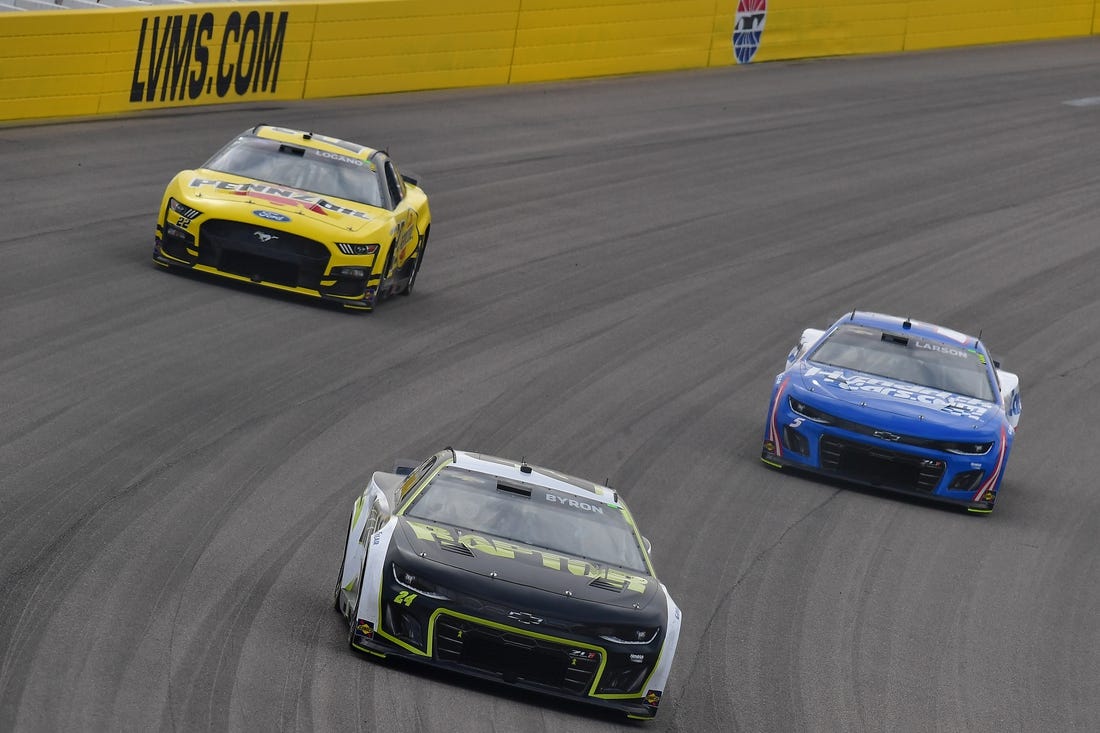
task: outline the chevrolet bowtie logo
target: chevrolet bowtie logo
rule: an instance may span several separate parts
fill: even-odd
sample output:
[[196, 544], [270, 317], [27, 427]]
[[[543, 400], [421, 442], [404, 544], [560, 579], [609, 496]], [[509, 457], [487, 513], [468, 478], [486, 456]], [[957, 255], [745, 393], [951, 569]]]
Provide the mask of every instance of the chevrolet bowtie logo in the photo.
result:
[[895, 442], [899, 441], [901, 436], [896, 434], [885, 431], [876, 431], [872, 434], [876, 437], [886, 441]]
[[508, 614], [509, 618], [527, 625], [537, 625], [542, 623], [543, 619], [525, 612], [513, 611]]
[[266, 243], [270, 241], [278, 238], [278, 236], [266, 232], [260, 231], [255, 231], [254, 234], [262, 243]]

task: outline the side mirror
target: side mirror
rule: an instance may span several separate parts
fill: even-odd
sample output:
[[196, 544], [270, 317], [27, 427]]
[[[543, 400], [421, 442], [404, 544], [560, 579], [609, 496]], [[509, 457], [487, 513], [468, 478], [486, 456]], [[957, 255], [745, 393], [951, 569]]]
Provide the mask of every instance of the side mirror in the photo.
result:
[[642, 542], [646, 552], [648, 554], [652, 552], [652, 544], [647, 537], [643, 536], [642, 538]]

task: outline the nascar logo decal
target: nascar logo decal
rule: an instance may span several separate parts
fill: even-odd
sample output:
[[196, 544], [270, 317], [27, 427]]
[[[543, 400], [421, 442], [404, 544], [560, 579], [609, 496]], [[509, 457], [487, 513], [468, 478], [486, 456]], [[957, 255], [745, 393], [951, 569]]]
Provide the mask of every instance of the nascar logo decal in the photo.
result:
[[264, 219], [277, 222], [288, 222], [292, 220], [287, 216], [280, 213], [266, 210], [254, 210], [252, 213], [258, 217]]
[[759, 48], [766, 18], [767, 0], [738, 0], [732, 39], [735, 58], [738, 64], [746, 64], [751, 62]]

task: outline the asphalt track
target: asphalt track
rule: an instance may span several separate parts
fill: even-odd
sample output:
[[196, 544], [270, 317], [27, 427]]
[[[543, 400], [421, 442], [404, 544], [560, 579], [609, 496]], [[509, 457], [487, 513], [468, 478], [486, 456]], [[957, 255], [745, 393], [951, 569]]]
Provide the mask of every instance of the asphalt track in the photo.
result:
[[[1100, 342], [1100, 106], [1100, 44], [1086, 40], [877, 58], [839, 59], [582, 82], [152, 114], [137, 118], [0, 129], [0, 731], [596, 731], [1100, 731], [1100, 454], [1095, 445]], [[352, 655], [329, 600], [350, 504], [372, 471], [450, 445], [521, 458], [613, 484], [627, 497], [655, 548], [655, 564], [686, 613], [679, 657], [658, 721], [640, 727], [543, 699]], [[757, 460], [771, 380], [803, 327], [822, 326], [853, 306], [909, 315], [982, 335], [1023, 384], [1023, 421], [996, 513], [986, 518], [774, 472]], [[155, 269], [150, 260], [154, 214], [166, 181], [258, 121], [288, 124], [384, 146], [430, 190], [436, 227], [416, 292], [364, 316]]]

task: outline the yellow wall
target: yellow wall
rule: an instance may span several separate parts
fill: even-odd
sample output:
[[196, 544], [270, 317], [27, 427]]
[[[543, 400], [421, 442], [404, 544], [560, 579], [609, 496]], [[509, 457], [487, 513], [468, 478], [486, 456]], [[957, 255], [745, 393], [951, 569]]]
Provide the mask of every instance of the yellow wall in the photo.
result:
[[1008, 42], [1091, 34], [1093, 30], [1093, 18], [1097, 4], [1090, 1], [1054, 0], [956, 0], [949, 4], [932, 0], [913, 0], [910, 4], [910, 15], [905, 50], [915, 50], [954, 46]]
[[715, 8], [714, 0], [524, 0], [517, 25], [510, 81], [515, 83], [704, 67], [708, 65], [709, 43]]
[[[0, 13], [0, 121], [133, 112], [155, 108], [354, 95], [422, 89], [496, 85], [736, 64], [732, 41], [739, 0], [315, 0], [284, 0], [277, 2], [156, 5], [138, 8]], [[763, 33], [753, 61], [901, 51], [1089, 35], [1100, 25], [1100, 0], [795, 0], [768, 0]], [[741, 0], [758, 9], [765, 0]]]

